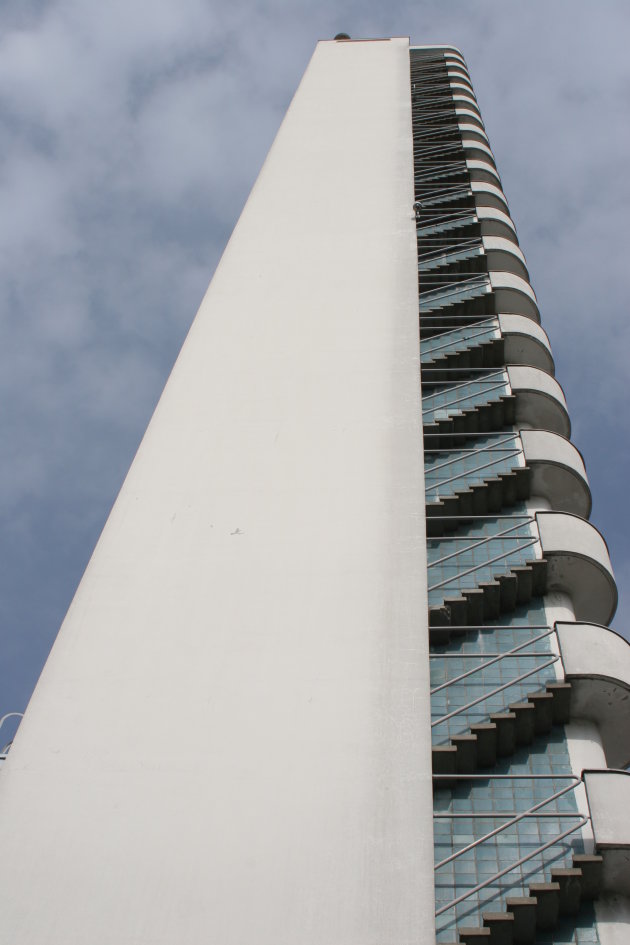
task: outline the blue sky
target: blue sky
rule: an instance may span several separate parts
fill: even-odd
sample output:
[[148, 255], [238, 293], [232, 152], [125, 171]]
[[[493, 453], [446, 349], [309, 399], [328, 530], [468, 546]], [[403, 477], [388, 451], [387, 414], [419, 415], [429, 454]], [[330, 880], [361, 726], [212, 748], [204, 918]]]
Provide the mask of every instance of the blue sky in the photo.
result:
[[4, 458], [1, 468], [2, 561], [0, 571], [1, 713], [25, 706], [194, 314], [317, 40], [346, 30], [354, 37], [409, 35], [415, 43], [458, 44], [466, 57], [539, 302], [573, 420], [573, 440], [585, 456], [594, 498], [593, 519], [608, 541], [622, 597], [615, 628], [630, 636], [630, 544], [627, 537], [626, 486], [630, 449], [627, 363], [630, 353], [627, 288], [627, 219], [630, 208], [630, 59], [630, 7], [623, 2], [481, 0], [376, 4], [369, 2], [236, 2], [221, 5], [200, 0], [112, 0], [105, 4], [80, 0], [24, 0], [0, 7], [0, 272], [0, 420]]

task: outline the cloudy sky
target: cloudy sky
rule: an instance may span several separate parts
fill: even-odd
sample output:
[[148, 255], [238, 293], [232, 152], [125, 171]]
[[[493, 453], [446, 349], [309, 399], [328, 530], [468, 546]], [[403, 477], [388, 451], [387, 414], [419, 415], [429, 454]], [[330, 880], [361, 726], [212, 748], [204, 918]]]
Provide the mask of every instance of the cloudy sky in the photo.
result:
[[593, 519], [608, 539], [622, 597], [615, 627], [630, 632], [630, 549], [625, 485], [630, 456], [630, 413], [627, 366], [630, 353], [627, 241], [629, 200], [630, 8], [626, 2], [471, 0], [352, 2], [169, 0], [24, 0], [0, 4], [0, 378], [2, 558], [0, 570], [1, 675], [0, 711], [23, 710], [193, 316], [317, 40], [346, 30], [354, 37], [410, 35], [413, 42], [458, 44], [466, 57], [531, 274], [573, 419], [573, 440], [584, 453], [594, 495]]

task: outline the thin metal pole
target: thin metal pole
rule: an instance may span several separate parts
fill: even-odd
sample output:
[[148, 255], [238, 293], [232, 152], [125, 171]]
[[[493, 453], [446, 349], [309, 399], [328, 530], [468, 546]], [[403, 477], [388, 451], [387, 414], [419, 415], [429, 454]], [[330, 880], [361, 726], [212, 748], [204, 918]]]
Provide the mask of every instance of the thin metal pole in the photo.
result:
[[[516, 815], [499, 827], [498, 827], [437, 863], [434, 867], [435, 870], [439, 869], [488, 840], [514, 825], [526, 816], [532, 815], [538, 810], [553, 801], [573, 790], [579, 785], [581, 779], [577, 779], [575, 783], [564, 788], [538, 803], [521, 814]], [[571, 816], [582, 816], [578, 811]]]
[[560, 655], [555, 656], [539, 666], [517, 677], [486, 693], [474, 700], [448, 714], [443, 716], [435, 721], [431, 722], [431, 728], [443, 723], [506, 689], [541, 671], [551, 665], [560, 660]]
[[[464, 551], [472, 550], [486, 544], [490, 541], [505, 537], [528, 523], [521, 521], [518, 524], [495, 534], [486, 536], [478, 541], [471, 544]], [[428, 564], [428, 568], [441, 564], [461, 554], [463, 551], [457, 551], [449, 554]], [[464, 540], [469, 540], [468, 536], [458, 536]], [[450, 536], [445, 536], [445, 540], [452, 540]], [[527, 538], [530, 536], [515, 536], [518, 537]], [[533, 522], [531, 516], [528, 521]]]
[[[456, 575], [428, 588], [429, 592], [440, 588], [454, 582], [459, 578], [463, 577], [480, 569], [485, 566], [488, 566], [506, 558], [513, 554], [515, 550], [508, 550], [502, 554], [488, 560], [457, 574]], [[519, 550], [523, 550], [536, 544], [540, 539], [534, 538], [526, 545], [520, 546]]]
[[[493, 665], [506, 657], [514, 655], [523, 649], [542, 639], [547, 637], [555, 632], [553, 629], [548, 631], [520, 644], [509, 650], [496, 656], [487, 662], [468, 671], [430, 690], [430, 696], [468, 677]], [[535, 654], [529, 654], [530, 656]]]
[[560, 834], [548, 842], [492, 876], [487, 880], [471, 889], [464, 894], [439, 909], [435, 912], [436, 917], [442, 914], [493, 883], [505, 875], [546, 850], [585, 825], [589, 821], [590, 817], [583, 817], [581, 821], [576, 825]]
[[[490, 393], [501, 388], [507, 388], [508, 382], [507, 378], [499, 382], [472, 392], [466, 396], [457, 399], [453, 401], [435, 406], [422, 411], [423, 418], [426, 414], [434, 413], [438, 410], [446, 410], [471, 399], [476, 396]], [[443, 391], [438, 392], [440, 393], [450, 392], [456, 388], [447, 388]], [[434, 394], [428, 396], [427, 400], [436, 395]], [[475, 383], [474, 381], [468, 383]]]

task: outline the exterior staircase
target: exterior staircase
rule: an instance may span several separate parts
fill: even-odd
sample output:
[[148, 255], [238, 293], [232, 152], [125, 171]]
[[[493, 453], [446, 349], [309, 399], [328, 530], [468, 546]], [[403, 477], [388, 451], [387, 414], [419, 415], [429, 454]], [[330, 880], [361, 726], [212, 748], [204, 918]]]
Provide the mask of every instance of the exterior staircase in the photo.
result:
[[426, 509], [427, 520], [426, 524], [428, 537], [439, 537], [455, 531], [459, 526], [459, 518], [466, 516], [481, 516], [493, 513], [499, 513], [503, 509], [529, 499], [531, 484], [531, 468], [527, 466], [518, 466], [507, 472], [486, 478], [480, 483], [457, 490], [450, 496], [442, 497], [439, 501], [427, 502]]
[[[466, 732], [452, 736], [447, 744], [432, 746], [433, 775], [470, 774], [495, 766], [497, 759], [513, 755], [520, 747], [531, 744], [537, 736], [548, 734], [554, 725], [562, 725], [570, 720], [571, 684], [564, 682], [548, 682], [544, 689], [534, 691], [523, 700], [510, 705], [507, 711], [491, 714], [488, 721], [474, 725]], [[441, 779], [435, 783], [435, 788], [450, 786], [450, 782]]]
[[424, 424], [424, 449], [433, 449], [461, 444], [462, 435], [497, 431], [514, 423], [516, 407], [516, 397], [512, 394], [502, 394], [485, 402], [438, 420]]
[[548, 881], [530, 884], [527, 896], [506, 898], [504, 912], [482, 912], [483, 925], [476, 927], [461, 927], [458, 931], [458, 942], [462, 945], [535, 945], [537, 932], [555, 929], [564, 916], [576, 917], [583, 903], [597, 899], [601, 890], [603, 859], [600, 855], [581, 854], [573, 853], [571, 867], [550, 869]]

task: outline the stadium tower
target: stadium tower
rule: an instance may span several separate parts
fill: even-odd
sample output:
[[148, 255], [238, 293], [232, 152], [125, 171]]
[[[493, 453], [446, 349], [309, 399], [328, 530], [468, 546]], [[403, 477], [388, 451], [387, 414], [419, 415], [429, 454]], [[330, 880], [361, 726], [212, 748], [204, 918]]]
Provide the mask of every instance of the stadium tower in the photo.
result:
[[410, 47], [407, 39], [356, 41], [320, 42], [206, 294], [52, 650], [0, 776], [2, 942], [6, 945], [207, 945], [426, 945], [431, 942], [626, 944], [630, 933], [630, 776], [630, 647], [608, 627], [618, 596], [605, 542], [588, 520], [591, 498], [582, 456], [571, 442], [566, 404], [464, 59], [454, 47]]

